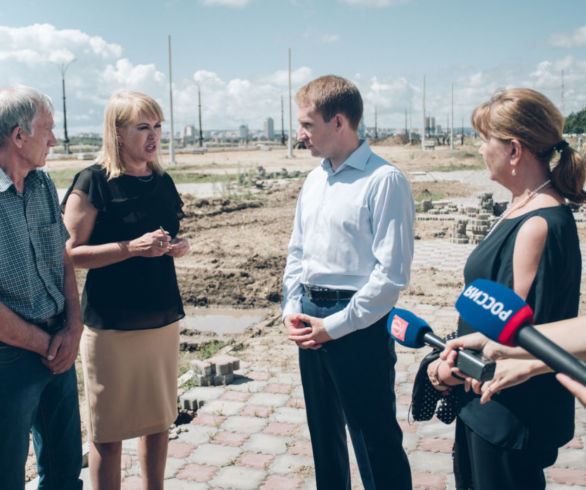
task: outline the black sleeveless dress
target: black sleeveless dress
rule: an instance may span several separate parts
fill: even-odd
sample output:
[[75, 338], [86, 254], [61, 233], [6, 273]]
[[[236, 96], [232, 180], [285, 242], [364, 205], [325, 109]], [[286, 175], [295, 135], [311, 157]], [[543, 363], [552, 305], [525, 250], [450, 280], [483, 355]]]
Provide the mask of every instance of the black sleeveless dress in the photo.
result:
[[[512, 289], [513, 283], [513, 253], [516, 237], [522, 225], [533, 216], [540, 216], [548, 222], [548, 233], [542, 257], [537, 272], [526, 301], [533, 308], [536, 325], [576, 317], [578, 312], [581, 276], [581, 255], [575, 221], [568, 206], [556, 206], [533, 211], [519, 217], [503, 220], [494, 230], [470, 255], [465, 266], [464, 275], [466, 285], [478, 278], [493, 280]], [[458, 417], [468, 428], [493, 445], [509, 449], [525, 449], [529, 447], [558, 448], [570, 440], [574, 431], [574, 398], [555, 378], [552, 373], [535, 377], [520, 385], [504, 390], [485, 405], [480, 405], [478, 396], [471, 396], [459, 411]], [[459, 335], [470, 333], [474, 330], [460, 319], [458, 330]]]

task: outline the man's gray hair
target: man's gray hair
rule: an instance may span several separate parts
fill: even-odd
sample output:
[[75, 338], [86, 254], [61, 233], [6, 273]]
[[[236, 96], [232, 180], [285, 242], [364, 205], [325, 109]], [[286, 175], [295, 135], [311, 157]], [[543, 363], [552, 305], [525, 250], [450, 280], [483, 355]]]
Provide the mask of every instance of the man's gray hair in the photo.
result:
[[21, 127], [27, 134], [32, 135], [34, 120], [40, 110], [53, 114], [54, 110], [52, 100], [46, 95], [33, 88], [21, 85], [0, 90], [0, 147], [16, 127]]

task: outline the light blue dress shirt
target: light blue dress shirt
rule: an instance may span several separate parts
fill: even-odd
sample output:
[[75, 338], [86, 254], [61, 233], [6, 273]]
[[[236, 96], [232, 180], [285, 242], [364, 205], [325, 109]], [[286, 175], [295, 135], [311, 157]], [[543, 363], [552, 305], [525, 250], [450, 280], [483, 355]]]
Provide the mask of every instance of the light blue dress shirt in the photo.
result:
[[367, 142], [363, 142], [334, 173], [329, 159], [324, 159], [319, 167], [310, 172], [303, 186], [298, 199], [293, 231], [288, 249], [288, 257], [283, 280], [283, 316], [301, 311], [302, 284], [337, 289], [357, 290], [345, 309], [325, 318], [324, 325], [329, 335], [335, 339], [372, 325], [394, 307], [400, 291], [408, 285], [413, 254], [413, 228], [415, 211], [409, 183], [398, 169], [373, 153]]

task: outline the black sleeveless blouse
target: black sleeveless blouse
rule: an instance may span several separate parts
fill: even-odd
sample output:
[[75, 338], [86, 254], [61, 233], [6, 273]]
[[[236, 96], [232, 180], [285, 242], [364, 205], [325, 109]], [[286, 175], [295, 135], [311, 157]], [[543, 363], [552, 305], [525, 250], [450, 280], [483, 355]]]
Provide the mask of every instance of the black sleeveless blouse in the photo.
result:
[[[581, 276], [581, 256], [576, 226], [571, 210], [566, 206], [556, 206], [536, 210], [515, 218], [503, 220], [485, 240], [478, 245], [468, 258], [464, 271], [465, 285], [479, 278], [492, 280], [513, 289], [513, 253], [516, 237], [522, 225], [533, 216], [540, 216], [548, 222], [548, 233], [542, 257], [537, 272], [526, 301], [533, 308], [536, 325], [575, 317], [578, 313]], [[492, 444], [511, 449], [523, 449], [533, 444], [560, 447], [572, 438], [574, 430], [574, 398], [555, 378], [552, 373], [535, 377], [520, 385], [504, 390], [485, 405], [480, 405], [478, 396], [471, 397], [460, 410], [459, 417], [470, 429]], [[470, 333], [474, 330], [460, 319], [458, 331], [459, 335]]]
[[[122, 330], [148, 329], [162, 327], [183, 318], [184, 313], [172, 257], [165, 255], [156, 258], [135, 257], [104, 267], [92, 269], [88, 271], [82, 295], [82, 309], [84, 323], [92, 328]], [[88, 243], [94, 245], [135, 239], [145, 233], [154, 231], [162, 227], [174, 238], [179, 230], [179, 221], [184, 216], [182, 210], [183, 203], [169, 174], [160, 175], [155, 172], [150, 177], [136, 177], [123, 174], [107, 181], [106, 171], [97, 163], [79, 172], [75, 177], [62, 202], [62, 207], [73, 189], [86, 193], [89, 201], [98, 211], [94, 228]]]

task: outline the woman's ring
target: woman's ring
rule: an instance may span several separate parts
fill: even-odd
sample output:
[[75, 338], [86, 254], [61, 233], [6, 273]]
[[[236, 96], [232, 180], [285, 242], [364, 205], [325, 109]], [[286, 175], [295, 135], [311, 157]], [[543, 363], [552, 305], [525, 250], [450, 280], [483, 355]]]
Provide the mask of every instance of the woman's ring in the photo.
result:
[[159, 244], [160, 248], [164, 248], [162, 247], [164, 246], [162, 241], [159, 241]]

